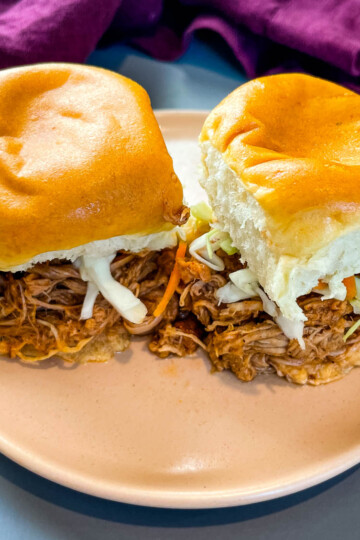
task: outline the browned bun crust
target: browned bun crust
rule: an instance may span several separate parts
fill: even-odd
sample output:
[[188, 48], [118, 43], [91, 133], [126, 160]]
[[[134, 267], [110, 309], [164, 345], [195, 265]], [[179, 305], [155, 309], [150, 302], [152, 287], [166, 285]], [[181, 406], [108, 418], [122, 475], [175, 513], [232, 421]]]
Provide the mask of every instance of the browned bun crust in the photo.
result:
[[334, 83], [307, 75], [291, 73], [264, 77], [250, 81], [236, 89], [211, 112], [204, 125], [200, 138], [201, 143], [208, 142], [220, 152], [224, 161], [238, 176], [242, 185], [254, 199], [266, 220], [268, 242], [283, 254], [298, 257], [302, 255], [307, 257], [347, 230], [352, 230], [360, 226], [360, 184], [359, 180], [360, 164], [360, 99], [359, 95]]
[[25, 263], [39, 253], [64, 250], [97, 240], [101, 240], [121, 235], [146, 234], [159, 231], [182, 222], [182, 187], [175, 173], [146, 91], [136, 83], [116, 73], [93, 67], [70, 64], [42, 64], [0, 71], [0, 271]]

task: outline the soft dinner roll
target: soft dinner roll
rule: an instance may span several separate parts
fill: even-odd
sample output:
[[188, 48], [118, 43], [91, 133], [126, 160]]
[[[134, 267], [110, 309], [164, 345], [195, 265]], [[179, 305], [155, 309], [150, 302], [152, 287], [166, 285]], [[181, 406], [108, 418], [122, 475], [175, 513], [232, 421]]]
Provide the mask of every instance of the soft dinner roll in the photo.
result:
[[176, 236], [169, 231], [184, 221], [186, 213], [182, 205], [182, 187], [176, 175], [145, 90], [134, 82], [118, 74], [94, 67], [68, 64], [42, 64], [0, 71], [0, 270], [24, 270], [36, 262], [57, 258], [74, 259], [81, 255], [103, 256], [123, 249], [139, 250], [145, 247], [159, 249], [176, 243]]
[[351, 91], [324, 80], [301, 74], [286, 74], [266, 77], [251, 81], [237, 89], [222, 101], [208, 116], [200, 136], [204, 168], [202, 183], [221, 227], [230, 234], [233, 242], [272, 300], [278, 304], [284, 316], [294, 321], [307, 319], [295, 301], [300, 296], [308, 293], [322, 280], [329, 284], [329, 296], [344, 300], [346, 292], [342, 279], [360, 272], [360, 97]]

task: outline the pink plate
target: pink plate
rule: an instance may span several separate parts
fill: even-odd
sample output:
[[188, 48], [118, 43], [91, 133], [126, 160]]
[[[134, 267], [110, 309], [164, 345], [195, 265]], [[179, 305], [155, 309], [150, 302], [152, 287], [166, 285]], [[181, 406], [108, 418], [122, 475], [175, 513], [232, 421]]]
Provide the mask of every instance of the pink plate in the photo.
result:
[[[148, 353], [145, 341], [139, 340], [126, 352], [107, 364], [69, 365], [53, 360], [42, 363], [39, 367], [6, 360], [1, 361], [0, 394], [0, 449], [5, 455], [38, 474], [71, 488], [102, 497], [129, 503], [172, 508], [206, 508], [252, 503], [292, 493], [325, 480], [360, 462], [360, 370], [356, 369], [341, 381], [318, 388], [294, 386], [274, 376], [261, 376], [251, 383], [241, 384], [231, 373], [211, 374], [209, 362], [203, 356], [161, 360]], [[180, 177], [193, 183], [198, 163], [196, 140], [205, 116], [205, 112], [161, 111], [157, 115]]]

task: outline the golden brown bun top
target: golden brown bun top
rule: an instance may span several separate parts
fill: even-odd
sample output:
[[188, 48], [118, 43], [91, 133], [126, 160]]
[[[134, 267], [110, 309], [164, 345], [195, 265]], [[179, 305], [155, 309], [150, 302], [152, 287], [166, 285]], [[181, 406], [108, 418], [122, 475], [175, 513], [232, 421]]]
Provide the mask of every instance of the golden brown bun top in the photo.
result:
[[94, 67], [69, 64], [42, 64], [0, 71], [0, 271], [24, 263], [39, 253], [69, 249], [90, 242], [120, 235], [153, 233], [179, 223], [182, 210], [182, 187], [175, 173], [146, 91], [136, 83], [116, 73]]
[[237, 174], [265, 213], [270, 240], [284, 252], [293, 255], [308, 255], [340, 234], [346, 229], [358, 228], [360, 224], [360, 97], [349, 90], [330, 82], [302, 74], [284, 74], [255, 79], [238, 88], [227, 97], [211, 112], [204, 125], [200, 140], [209, 142], [221, 152], [224, 160]]

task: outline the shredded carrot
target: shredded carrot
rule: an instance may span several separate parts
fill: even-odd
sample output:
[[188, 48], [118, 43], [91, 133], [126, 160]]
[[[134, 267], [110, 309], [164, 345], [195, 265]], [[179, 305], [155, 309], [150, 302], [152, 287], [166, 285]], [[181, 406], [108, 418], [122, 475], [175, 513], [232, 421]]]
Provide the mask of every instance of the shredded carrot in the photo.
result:
[[346, 299], [351, 300], [355, 297], [357, 293], [355, 277], [351, 276], [352, 277], [345, 278], [343, 279], [343, 283], [345, 286], [347, 290], [347, 294]]
[[[346, 296], [347, 300], [351, 300], [356, 296], [357, 292], [355, 279], [354, 275], [350, 277], [346, 278], [343, 279], [343, 283], [345, 286], [347, 290], [347, 294]], [[328, 284], [320, 280], [319, 279], [316, 289], [321, 290], [328, 288]]]
[[178, 260], [184, 258], [186, 252], [187, 246], [186, 242], [181, 241], [177, 250], [175, 258], [175, 263], [172, 271], [164, 294], [161, 300], [155, 310], [153, 314], [156, 317], [160, 316], [164, 312], [176, 289], [179, 283], [180, 279], [180, 274]]

